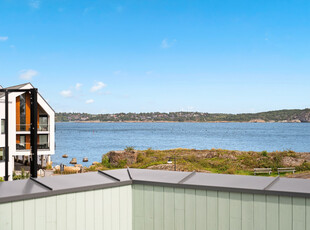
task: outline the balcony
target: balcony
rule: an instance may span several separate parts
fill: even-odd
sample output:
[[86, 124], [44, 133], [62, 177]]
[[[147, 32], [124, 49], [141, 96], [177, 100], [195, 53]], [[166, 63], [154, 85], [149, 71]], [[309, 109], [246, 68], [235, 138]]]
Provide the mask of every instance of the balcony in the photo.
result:
[[[30, 124], [16, 124], [16, 131], [19, 132], [30, 132], [31, 126]], [[38, 131], [42, 131], [44, 132], [49, 131], [49, 125], [47, 124], [39, 124], [38, 127]]]
[[[29, 150], [30, 152], [30, 145], [31, 147], [30, 143], [26, 142], [28, 143], [18, 144], [17, 142], [16, 146], [16, 150], [19, 151], [27, 151]], [[38, 143], [37, 146], [38, 150], [49, 150], [49, 143], [47, 142], [41, 142], [43, 143]]]

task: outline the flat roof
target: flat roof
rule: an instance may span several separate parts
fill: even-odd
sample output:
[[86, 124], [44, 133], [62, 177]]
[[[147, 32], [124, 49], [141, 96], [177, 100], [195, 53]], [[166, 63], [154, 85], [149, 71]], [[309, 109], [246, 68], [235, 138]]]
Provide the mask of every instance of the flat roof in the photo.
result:
[[74, 192], [84, 191], [121, 186], [135, 184], [165, 186], [172, 187], [200, 189], [222, 191], [252, 193], [276, 195], [306, 197], [310, 197], [310, 180], [306, 179], [285, 178], [275, 177], [251, 176], [235, 175], [204, 173], [171, 171], [142, 169], [119, 169], [112, 170], [75, 174], [55, 176], [33, 179], [33, 178], [25, 180], [4, 182], [0, 182], [0, 203], [50, 196]]

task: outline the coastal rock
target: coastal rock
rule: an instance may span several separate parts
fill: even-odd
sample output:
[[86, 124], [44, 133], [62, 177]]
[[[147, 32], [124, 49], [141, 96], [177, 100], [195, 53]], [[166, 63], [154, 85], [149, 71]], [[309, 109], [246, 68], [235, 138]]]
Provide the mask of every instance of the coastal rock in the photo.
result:
[[303, 164], [305, 160], [304, 159], [291, 157], [285, 156], [287, 157], [283, 157], [282, 162], [283, 166], [288, 167], [295, 167], [299, 166]]
[[265, 123], [265, 120], [259, 119], [253, 119], [248, 122], [255, 123]]
[[307, 110], [306, 110], [299, 115], [298, 119], [302, 122], [310, 122], [310, 112], [308, 108]]
[[132, 164], [136, 163], [137, 159], [137, 155], [138, 155], [136, 150], [131, 150], [133, 151], [110, 151], [107, 155], [109, 159], [110, 164], [115, 166], [116, 165], [122, 160], [126, 160], [127, 162], [127, 164]]
[[298, 119], [294, 119], [289, 121], [292, 123], [300, 123], [302, 122]]

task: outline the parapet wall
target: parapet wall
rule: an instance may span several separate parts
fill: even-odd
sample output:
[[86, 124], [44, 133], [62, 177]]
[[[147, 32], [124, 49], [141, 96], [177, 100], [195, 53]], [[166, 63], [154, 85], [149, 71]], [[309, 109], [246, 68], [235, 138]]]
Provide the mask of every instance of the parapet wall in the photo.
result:
[[0, 183], [0, 230], [32, 230], [36, 229], [55, 230], [79, 229], [88, 230], [102, 229], [107, 230], [150, 230], [154, 229], [167, 230], [187, 229], [192, 230], [241, 230], [310, 230], [310, 180], [266, 177], [245, 176], [151, 170], [131, 169], [120, 169], [107, 171], [78, 174]]

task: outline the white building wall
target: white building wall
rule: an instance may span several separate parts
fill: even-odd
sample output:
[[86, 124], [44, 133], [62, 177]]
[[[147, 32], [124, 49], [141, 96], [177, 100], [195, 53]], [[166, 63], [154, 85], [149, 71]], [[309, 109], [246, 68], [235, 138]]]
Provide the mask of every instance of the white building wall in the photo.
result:
[[[20, 156], [26, 155], [26, 156], [30, 155], [30, 150], [20, 151], [16, 151], [16, 98], [23, 93], [9, 93], [9, 155], [10, 153], [9, 162], [9, 179], [12, 180], [11, 176], [14, 170], [14, 161], [13, 156], [19, 155]], [[53, 110], [42, 97], [39, 93], [38, 95], [38, 103], [46, 112], [49, 116], [49, 133], [45, 133], [49, 135], [49, 150], [38, 150], [38, 155], [51, 155], [55, 154], [55, 113]], [[5, 108], [4, 97], [0, 99], [0, 119], [5, 119]], [[0, 177], [4, 177], [5, 173], [5, 162], [0, 160]], [[5, 147], [5, 135], [0, 133], [0, 147]], [[20, 89], [29, 89], [33, 88], [31, 84], [28, 84]], [[40, 134], [40, 132], [37, 133]]]

